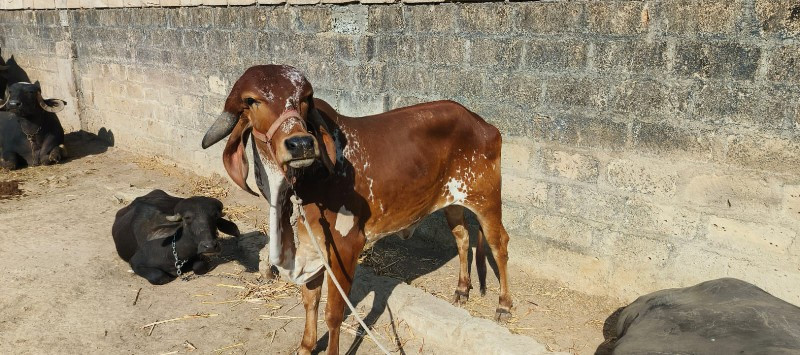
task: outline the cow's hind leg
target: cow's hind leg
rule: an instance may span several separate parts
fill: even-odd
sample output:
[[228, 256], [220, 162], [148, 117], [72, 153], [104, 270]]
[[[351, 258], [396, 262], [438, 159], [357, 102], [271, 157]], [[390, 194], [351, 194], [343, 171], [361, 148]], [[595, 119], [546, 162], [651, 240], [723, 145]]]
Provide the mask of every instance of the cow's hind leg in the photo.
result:
[[[509, 292], [507, 273], [508, 250], [507, 249], [509, 238], [507, 233], [502, 223], [501, 212], [501, 208], [498, 198], [498, 203], [493, 206], [485, 206], [475, 212], [481, 225], [483, 234], [492, 251], [498, 270], [500, 285], [499, 305], [496, 311], [495, 320], [507, 320], [511, 316], [512, 299]], [[479, 235], [479, 238], [483, 237]]]
[[471, 287], [471, 282], [469, 272], [470, 265], [468, 260], [469, 242], [469, 234], [466, 225], [464, 215], [464, 208], [461, 206], [453, 205], [445, 208], [444, 211], [448, 224], [455, 239], [457, 245], [460, 265], [458, 285], [455, 291], [453, 303], [463, 304], [468, 300]]

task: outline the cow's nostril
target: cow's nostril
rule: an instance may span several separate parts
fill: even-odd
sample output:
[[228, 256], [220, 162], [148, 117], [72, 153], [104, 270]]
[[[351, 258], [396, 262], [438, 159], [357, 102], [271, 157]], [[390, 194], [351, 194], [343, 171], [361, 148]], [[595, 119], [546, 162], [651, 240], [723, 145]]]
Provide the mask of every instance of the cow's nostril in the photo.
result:
[[7, 104], [8, 107], [11, 108], [15, 108], [20, 106], [20, 102], [18, 101], [9, 101]]

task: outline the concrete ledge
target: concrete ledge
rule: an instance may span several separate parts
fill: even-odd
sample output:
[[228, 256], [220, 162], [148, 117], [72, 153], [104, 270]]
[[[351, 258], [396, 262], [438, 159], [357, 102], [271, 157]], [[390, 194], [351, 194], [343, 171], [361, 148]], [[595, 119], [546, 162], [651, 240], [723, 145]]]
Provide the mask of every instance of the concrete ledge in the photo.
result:
[[408, 324], [416, 334], [424, 335], [425, 343], [440, 349], [469, 349], [468, 353], [481, 354], [567, 354], [548, 351], [544, 345], [529, 337], [512, 333], [506, 328], [490, 320], [473, 317], [465, 310], [398, 280], [375, 275], [369, 268], [359, 267], [356, 272], [354, 285], [350, 293], [350, 300], [365, 300], [358, 304], [369, 308], [374, 307], [376, 302], [382, 308], [382, 297], [366, 297], [373, 293], [386, 297], [385, 304], [395, 318]]

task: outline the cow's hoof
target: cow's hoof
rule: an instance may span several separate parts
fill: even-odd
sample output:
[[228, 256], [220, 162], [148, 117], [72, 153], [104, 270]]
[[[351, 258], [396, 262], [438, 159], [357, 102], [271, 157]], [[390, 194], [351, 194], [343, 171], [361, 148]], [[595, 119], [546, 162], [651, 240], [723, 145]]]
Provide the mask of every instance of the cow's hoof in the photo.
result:
[[511, 318], [511, 314], [510, 310], [498, 307], [496, 310], [495, 319], [496, 322], [502, 323], [506, 323]]
[[459, 305], [463, 305], [467, 303], [469, 299], [469, 292], [465, 292], [457, 290], [454, 293], [453, 304]]

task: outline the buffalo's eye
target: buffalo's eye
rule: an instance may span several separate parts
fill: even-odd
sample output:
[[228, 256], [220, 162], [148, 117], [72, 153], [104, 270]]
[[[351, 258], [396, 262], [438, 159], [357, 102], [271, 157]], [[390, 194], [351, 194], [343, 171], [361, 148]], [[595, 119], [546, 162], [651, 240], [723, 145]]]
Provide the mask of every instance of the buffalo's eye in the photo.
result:
[[256, 100], [252, 98], [246, 98], [245, 101], [246, 105], [251, 106], [255, 103], [256, 103]]

